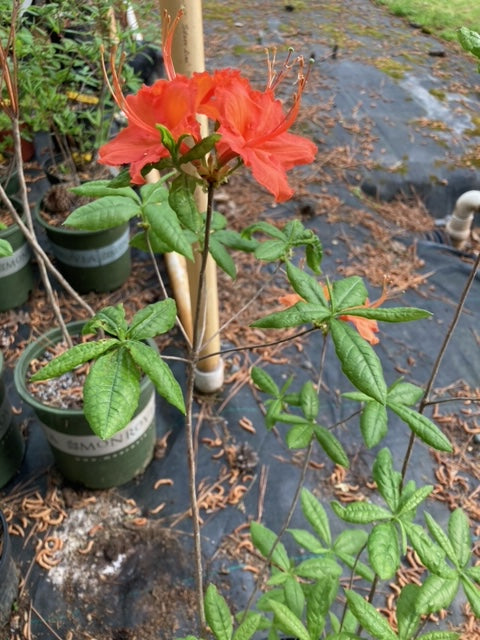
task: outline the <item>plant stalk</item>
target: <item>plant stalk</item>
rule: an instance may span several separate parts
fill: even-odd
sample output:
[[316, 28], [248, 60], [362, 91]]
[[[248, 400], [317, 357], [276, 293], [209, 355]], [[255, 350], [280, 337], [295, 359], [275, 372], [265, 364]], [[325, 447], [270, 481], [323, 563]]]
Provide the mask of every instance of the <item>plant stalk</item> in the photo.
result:
[[[479, 252], [473, 265], [462, 292], [453, 317], [435, 361], [421, 401], [419, 407], [418, 412], [422, 415], [429, 402], [429, 397], [446, 351], [463, 311], [467, 297], [473, 284], [475, 277], [480, 265], [480, 252]], [[401, 472], [403, 484], [405, 479], [408, 466], [412, 453], [415, 440], [415, 435], [412, 431], [410, 437]]]
[[187, 452], [187, 460], [189, 472], [189, 481], [190, 503], [192, 514], [192, 519], [194, 546], [195, 575], [198, 611], [202, 633], [206, 633], [207, 625], [204, 610], [203, 575], [203, 567], [200, 526], [196, 484], [196, 461], [193, 422], [193, 413], [195, 374], [202, 346], [204, 318], [201, 313], [203, 305], [203, 299], [205, 292], [205, 276], [207, 260], [209, 255], [209, 240], [213, 211], [213, 204], [214, 186], [209, 183], [205, 224], [204, 243], [198, 277], [198, 292], [194, 317], [193, 334], [193, 343], [187, 368], [186, 417], [185, 421]]

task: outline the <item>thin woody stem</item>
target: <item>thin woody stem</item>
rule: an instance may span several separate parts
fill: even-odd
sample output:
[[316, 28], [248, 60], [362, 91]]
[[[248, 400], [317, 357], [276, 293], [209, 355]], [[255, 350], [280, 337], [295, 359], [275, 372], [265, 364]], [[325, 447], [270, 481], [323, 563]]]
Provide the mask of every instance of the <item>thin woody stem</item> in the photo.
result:
[[[479, 252], [474, 263], [466, 283], [463, 290], [452, 320], [433, 366], [432, 371], [419, 406], [418, 412], [422, 414], [427, 406], [430, 404], [429, 397], [446, 351], [464, 308], [465, 302], [473, 283], [480, 264], [480, 252]], [[415, 435], [412, 431], [409, 441], [402, 468], [402, 481], [405, 479], [408, 466], [412, 453], [415, 440]]]
[[194, 313], [193, 343], [187, 368], [186, 417], [185, 421], [187, 452], [187, 459], [189, 474], [190, 505], [192, 512], [192, 518], [194, 545], [195, 574], [198, 611], [202, 633], [206, 632], [207, 627], [204, 610], [203, 577], [203, 568], [199, 511], [196, 484], [196, 461], [193, 422], [193, 409], [195, 374], [202, 346], [202, 339], [204, 320], [202, 311], [205, 288], [205, 276], [208, 257], [210, 231], [213, 214], [213, 200], [214, 186], [209, 184], [204, 237], [204, 244], [199, 272], [196, 307]]

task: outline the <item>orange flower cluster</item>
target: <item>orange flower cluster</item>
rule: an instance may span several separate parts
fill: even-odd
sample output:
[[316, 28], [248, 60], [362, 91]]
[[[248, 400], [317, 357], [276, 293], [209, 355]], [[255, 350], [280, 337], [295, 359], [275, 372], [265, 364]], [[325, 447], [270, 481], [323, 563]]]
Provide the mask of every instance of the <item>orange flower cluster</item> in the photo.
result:
[[[222, 136], [214, 148], [217, 174], [231, 161], [241, 159], [259, 183], [273, 194], [277, 202], [285, 201], [293, 195], [285, 174], [288, 170], [298, 165], [312, 163], [318, 149], [311, 141], [288, 131], [297, 118], [300, 102], [306, 79], [300, 72], [293, 107], [285, 114], [281, 101], [275, 98], [274, 89], [278, 83], [271, 77], [265, 92], [254, 90], [247, 79], [236, 70], [230, 69], [195, 74], [190, 78], [175, 74], [171, 59], [172, 32], [178, 19], [164, 38], [164, 58], [168, 79], [161, 79], [151, 86], [143, 86], [137, 94], [125, 97], [121, 93], [121, 84], [114, 70], [112, 92], [118, 105], [126, 115], [129, 124], [117, 136], [100, 149], [98, 162], [113, 166], [129, 165], [132, 182], [137, 185], [146, 182], [140, 172], [146, 165], [155, 163], [168, 156], [168, 151], [162, 144], [158, 125], [165, 127], [176, 141], [185, 135], [191, 145], [200, 142], [200, 131], [196, 114], [206, 115], [213, 123], [215, 131]], [[190, 147], [185, 143], [184, 152]]]

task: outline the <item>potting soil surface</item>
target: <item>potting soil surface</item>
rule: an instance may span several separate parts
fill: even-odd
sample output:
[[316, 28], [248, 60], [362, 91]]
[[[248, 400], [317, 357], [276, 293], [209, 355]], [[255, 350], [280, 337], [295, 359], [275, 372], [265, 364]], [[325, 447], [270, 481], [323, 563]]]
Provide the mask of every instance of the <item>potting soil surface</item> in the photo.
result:
[[[259, 219], [281, 225], [297, 217], [318, 233], [324, 248], [323, 274], [331, 279], [352, 274], [364, 277], [372, 300], [379, 296], [386, 276], [391, 305], [411, 305], [430, 310], [433, 319], [398, 325], [381, 325], [377, 349], [389, 385], [400, 377], [425, 387], [479, 250], [477, 230], [461, 251], [450, 246], [441, 224], [463, 191], [479, 189], [479, 78], [475, 60], [461, 52], [458, 45], [444, 43], [391, 15], [369, 0], [330, 0], [287, 5], [269, 0], [255, 4], [223, 1], [204, 4], [207, 68], [237, 66], [261, 89], [266, 76], [264, 47], [277, 46], [279, 61], [288, 46], [314, 60], [296, 131], [315, 140], [320, 152], [314, 164], [291, 172], [295, 198], [278, 207], [245, 171], [234, 176], [218, 195], [217, 206], [238, 230]], [[3, 636], [14, 638], [168, 639], [197, 631], [184, 428], [179, 412], [158, 400], [156, 457], [141, 477], [111, 491], [88, 491], [67, 485], [56, 471], [39, 422], [15, 394], [10, 374], [24, 344], [54, 323], [40, 284], [23, 308], [0, 314], [0, 342], [7, 364], [9, 396], [27, 440], [26, 455], [18, 474], [0, 493], [0, 505], [8, 516], [16, 561], [22, 581], [18, 608]], [[195, 428], [198, 461], [197, 484], [207, 581], [215, 582], [235, 611], [246, 605], [262, 565], [249, 540], [248, 523], [256, 518], [275, 531], [281, 530], [298, 484], [305, 451], [290, 451], [284, 444], [286, 424], [269, 433], [264, 426], [264, 397], [248, 382], [251, 365], [264, 367], [280, 385], [293, 375], [292, 390], [318, 377], [322, 339], [319, 331], [295, 340], [225, 354], [225, 387], [212, 397], [196, 397]], [[476, 276], [434, 384], [433, 398], [451, 401], [429, 406], [427, 412], [453, 441], [453, 455], [434, 453], [416, 442], [407, 477], [435, 485], [427, 507], [444, 526], [452, 508], [463, 506], [471, 522], [475, 559], [479, 559], [480, 505], [478, 498], [480, 430], [476, 400], [480, 397], [480, 284]], [[340, 394], [351, 389], [329, 347], [322, 383], [320, 423], [332, 427], [353, 460], [349, 471], [331, 464], [320, 449], [313, 450], [305, 482], [330, 512], [331, 500], [376, 499], [372, 489], [372, 464], [378, 449], [367, 450], [359, 434], [358, 421], [346, 419], [359, 408], [352, 402], [340, 401]], [[252, 293], [256, 302], [221, 331], [223, 349], [274, 342], [280, 333], [248, 328], [253, 319], [280, 308], [278, 298], [289, 291], [283, 279], [247, 256], [238, 256], [238, 280], [219, 275], [221, 322], [228, 321]], [[161, 296], [151, 266], [136, 253], [132, 275], [122, 288], [107, 295], [88, 294], [87, 300], [95, 308], [124, 301], [129, 314]], [[391, 416], [389, 433], [380, 446], [389, 446], [400, 469], [409, 435], [405, 424]], [[462, 638], [480, 638], [480, 627], [459, 601], [442, 625], [462, 628]], [[35, 162], [27, 167], [32, 201], [41, 197], [45, 186]], [[395, 587], [386, 587], [376, 603], [389, 618], [393, 616]], [[422, 576], [411, 554], [398, 578], [414, 582]], [[177, 334], [160, 343], [164, 354], [182, 355], [182, 339]], [[82, 312], [60, 291], [59, 297], [68, 319], [82, 318]], [[306, 526], [297, 508], [290, 527]], [[183, 364], [172, 360], [172, 369], [184, 380]], [[296, 87], [287, 83], [280, 90], [285, 100]], [[340, 531], [340, 522], [332, 516], [333, 531]], [[284, 541], [293, 552], [296, 547], [286, 535]]]

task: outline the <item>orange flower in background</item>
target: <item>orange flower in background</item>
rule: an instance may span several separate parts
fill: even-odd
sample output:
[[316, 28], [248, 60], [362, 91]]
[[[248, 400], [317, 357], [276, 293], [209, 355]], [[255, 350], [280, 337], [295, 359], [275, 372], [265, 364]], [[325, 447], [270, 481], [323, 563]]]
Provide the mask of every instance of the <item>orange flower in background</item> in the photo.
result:
[[[352, 315], [343, 315], [338, 317], [342, 321], [352, 323], [360, 336], [372, 345], [379, 344], [379, 339], [375, 334], [379, 332], [378, 322], [375, 320]], [[302, 297], [295, 293], [282, 296], [278, 299], [281, 304], [287, 308], [292, 306], [301, 301], [305, 301]], [[386, 297], [385, 289], [378, 300], [372, 303], [367, 299], [364, 304], [356, 308], [377, 308], [385, 301]], [[328, 288], [324, 285], [323, 290], [328, 301], [329, 293]]]
[[[379, 332], [378, 324], [376, 320], [364, 318], [362, 317], [349, 315], [340, 316], [340, 320], [351, 322], [361, 337], [372, 345], [379, 344], [379, 339], [375, 334]], [[377, 303], [370, 304], [368, 298], [365, 303], [361, 308], [368, 308], [378, 306]]]

